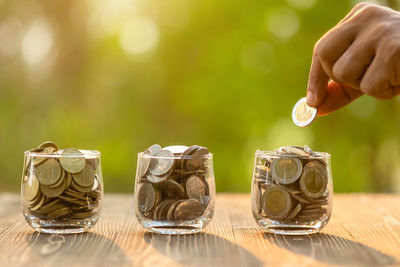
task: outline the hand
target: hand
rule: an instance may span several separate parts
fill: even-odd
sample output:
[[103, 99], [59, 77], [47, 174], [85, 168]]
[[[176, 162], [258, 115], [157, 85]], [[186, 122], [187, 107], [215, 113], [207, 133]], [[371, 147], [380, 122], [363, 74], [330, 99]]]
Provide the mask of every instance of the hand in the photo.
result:
[[389, 8], [367, 3], [359, 3], [338, 24], [324, 35], [315, 45], [309, 77], [307, 93], [307, 102], [309, 106], [318, 107], [318, 115], [324, 115], [332, 112], [348, 104], [361, 95], [366, 94], [379, 99], [388, 99], [400, 94], [400, 13]]

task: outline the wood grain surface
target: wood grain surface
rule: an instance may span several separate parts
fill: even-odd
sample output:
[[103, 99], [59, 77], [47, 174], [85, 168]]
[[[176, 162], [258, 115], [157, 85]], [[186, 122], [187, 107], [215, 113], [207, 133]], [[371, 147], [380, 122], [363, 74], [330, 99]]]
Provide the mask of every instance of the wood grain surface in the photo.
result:
[[201, 234], [182, 236], [167, 236], [145, 233], [137, 222], [134, 213], [132, 195], [106, 195], [102, 215], [96, 226], [88, 233], [69, 235], [60, 235], [40, 234], [33, 231], [24, 220], [21, 211], [19, 195], [2, 193], [0, 199], [0, 266], [127, 266], [193, 266], [197, 267], [222, 266], [263, 266], [267, 265], [320, 266], [344, 265], [355, 266], [400, 266], [400, 195], [377, 195], [361, 194], [335, 195], [333, 215], [328, 225], [321, 233], [308, 236], [280, 236], [263, 233], [253, 220], [250, 209], [250, 195], [222, 194], [217, 195], [216, 212], [211, 224]]

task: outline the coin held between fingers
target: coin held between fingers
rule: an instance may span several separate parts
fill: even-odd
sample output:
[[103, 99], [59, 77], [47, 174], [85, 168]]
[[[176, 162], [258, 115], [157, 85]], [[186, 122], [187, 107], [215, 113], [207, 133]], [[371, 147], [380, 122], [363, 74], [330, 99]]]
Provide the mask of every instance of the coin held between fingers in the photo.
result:
[[305, 127], [311, 124], [315, 118], [317, 114], [317, 108], [311, 107], [307, 104], [307, 99], [308, 98], [304, 97], [297, 101], [292, 111], [292, 119], [295, 124], [296, 125], [300, 127]]

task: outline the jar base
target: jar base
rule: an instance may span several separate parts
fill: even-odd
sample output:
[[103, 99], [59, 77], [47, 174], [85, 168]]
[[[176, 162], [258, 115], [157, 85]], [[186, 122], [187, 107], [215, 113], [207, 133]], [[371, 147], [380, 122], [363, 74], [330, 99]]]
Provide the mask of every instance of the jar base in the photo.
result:
[[79, 220], [73, 219], [75, 220], [46, 220], [40, 219], [35, 216], [28, 214], [24, 214], [25, 218], [28, 223], [35, 231], [43, 233], [54, 234], [73, 234], [85, 232], [93, 227], [96, 223], [99, 217], [98, 215], [93, 216], [85, 219]]
[[306, 223], [302, 224], [285, 224], [281, 222], [277, 224], [275, 221], [267, 219], [258, 220], [258, 223], [265, 232], [270, 233], [282, 235], [307, 235], [317, 233], [327, 224], [327, 220], [320, 220]]
[[159, 234], [168, 235], [180, 235], [195, 234], [201, 232], [207, 224], [207, 223], [201, 220], [194, 220], [181, 222], [165, 221], [156, 221], [144, 220], [140, 222], [146, 231]]

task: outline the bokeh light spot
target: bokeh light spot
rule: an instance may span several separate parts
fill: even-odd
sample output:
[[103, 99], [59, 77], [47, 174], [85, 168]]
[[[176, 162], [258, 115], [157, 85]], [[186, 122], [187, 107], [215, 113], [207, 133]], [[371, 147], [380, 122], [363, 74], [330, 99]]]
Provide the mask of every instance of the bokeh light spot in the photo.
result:
[[46, 20], [42, 19], [37, 19], [30, 24], [27, 29], [22, 41], [22, 52], [23, 58], [27, 63], [32, 64], [36, 64], [40, 63], [47, 57], [50, 52], [52, 48], [53, 42], [53, 36], [51, 28], [49, 24]]
[[272, 11], [267, 17], [267, 26], [269, 31], [274, 35], [279, 38], [284, 39], [289, 39], [298, 32], [300, 25], [300, 21], [298, 17], [294, 11], [290, 9], [285, 7], [281, 7]]
[[120, 30], [127, 21], [136, 15], [137, 9], [134, 1], [128, 0], [90, 0], [88, 3], [88, 8], [91, 10], [88, 22], [89, 30], [93, 33], [102, 35], [107, 34], [111, 35], [118, 34]]
[[123, 27], [120, 34], [120, 44], [123, 49], [127, 52], [133, 55], [142, 54], [150, 51], [155, 48], [158, 43], [159, 39], [159, 30], [157, 25], [154, 20], [148, 17], [138, 17], [132, 19], [127, 22]]

